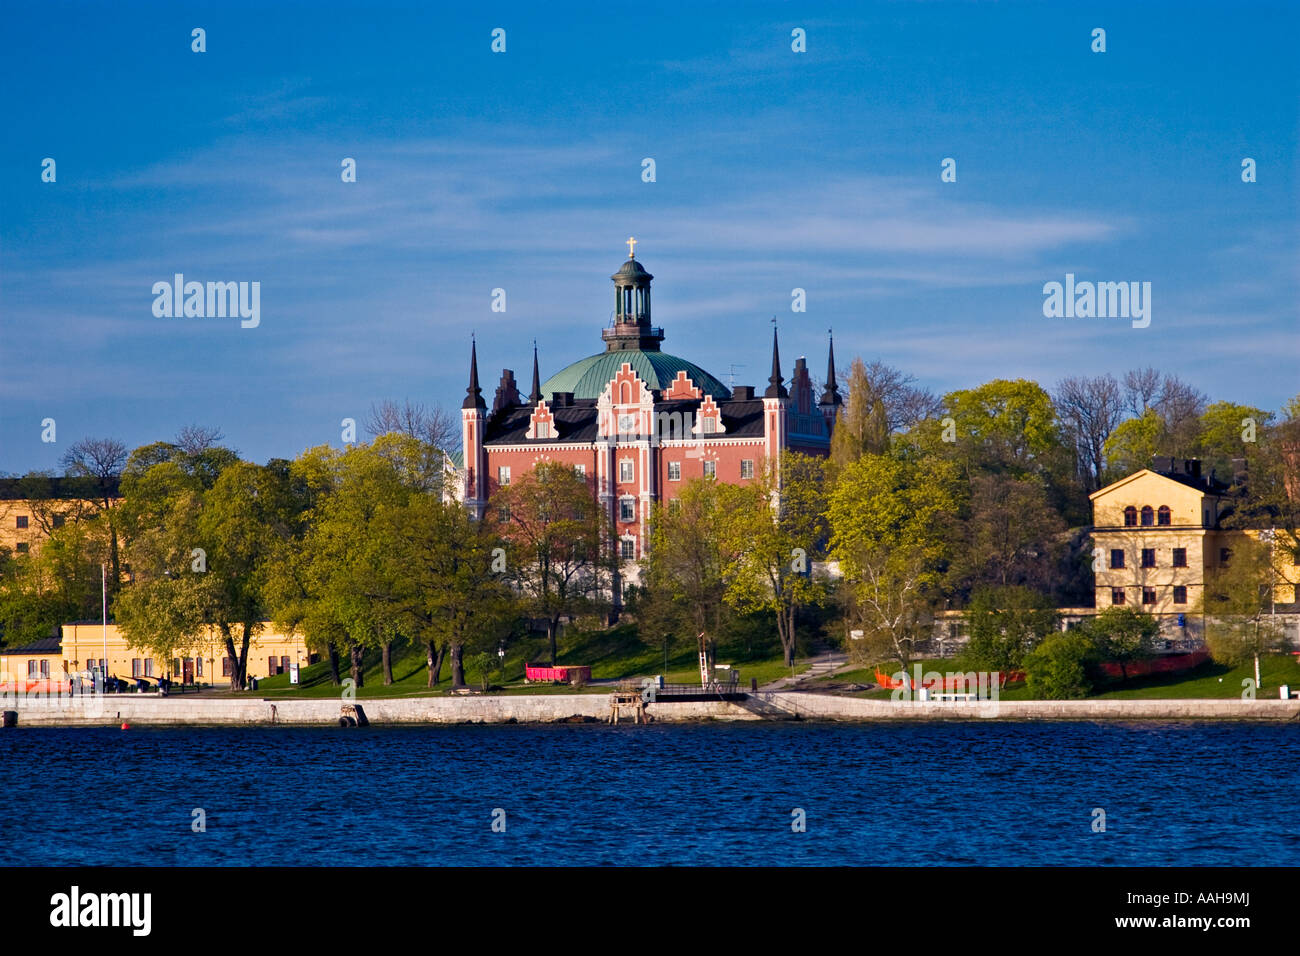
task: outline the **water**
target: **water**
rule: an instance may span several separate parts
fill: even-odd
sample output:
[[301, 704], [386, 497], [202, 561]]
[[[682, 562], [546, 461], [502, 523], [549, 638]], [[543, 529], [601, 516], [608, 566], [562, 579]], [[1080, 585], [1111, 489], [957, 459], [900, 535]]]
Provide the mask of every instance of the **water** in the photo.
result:
[[[0, 864], [153, 865], [421, 865], [634, 864], [1187, 865], [1300, 864], [1300, 826], [1291, 810], [1300, 802], [1299, 727], [1229, 723], [1088, 724], [946, 723], [907, 725], [765, 723], [631, 726], [578, 725], [387, 728], [39, 729], [0, 730], [0, 778], [4, 805]], [[791, 832], [793, 808], [806, 811], [807, 832]], [[1106, 811], [1106, 833], [1092, 833], [1092, 810]], [[206, 812], [206, 833], [191, 832], [194, 808]], [[506, 833], [490, 830], [495, 808], [505, 810]]]

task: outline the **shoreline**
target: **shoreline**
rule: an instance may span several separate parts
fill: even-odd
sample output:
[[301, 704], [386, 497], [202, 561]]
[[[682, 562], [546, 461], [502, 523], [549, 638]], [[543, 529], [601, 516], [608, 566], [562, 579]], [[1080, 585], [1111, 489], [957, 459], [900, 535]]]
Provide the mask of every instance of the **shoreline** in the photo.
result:
[[[125, 696], [118, 698], [49, 698], [0, 703], [0, 709], [16, 713], [16, 727], [69, 727], [134, 725], [143, 726], [338, 726], [346, 708], [355, 708], [363, 725], [574, 723], [606, 722], [611, 714], [611, 699], [603, 694], [535, 696], [419, 697], [346, 701], [339, 699], [192, 699]], [[794, 691], [756, 692], [734, 701], [655, 702], [645, 708], [654, 723], [696, 723], [708, 721], [774, 721], [807, 720], [848, 722], [1005, 721], [1245, 720], [1275, 722], [1300, 721], [1300, 700], [1181, 699], [1034, 701], [923, 702], [900, 703]], [[636, 723], [625, 705], [618, 724]]]

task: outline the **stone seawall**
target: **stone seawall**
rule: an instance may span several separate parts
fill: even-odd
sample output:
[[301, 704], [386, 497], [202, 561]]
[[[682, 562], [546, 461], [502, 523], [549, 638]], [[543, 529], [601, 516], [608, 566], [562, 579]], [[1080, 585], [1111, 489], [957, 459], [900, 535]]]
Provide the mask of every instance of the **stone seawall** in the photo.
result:
[[[1300, 700], [1181, 699], [1177, 700], [1112, 700], [919, 703], [901, 703], [798, 692], [757, 693], [740, 702], [709, 701], [650, 704], [648, 712], [656, 722], [670, 721], [797, 719], [856, 721], [965, 720], [1300, 720]], [[262, 699], [159, 697], [128, 695], [78, 699], [43, 699], [0, 702], [2, 709], [17, 711], [17, 726], [116, 726], [126, 722], [136, 725], [337, 725], [344, 703], [339, 699]], [[357, 702], [372, 725], [460, 723], [554, 722], [575, 719], [608, 719], [611, 699], [602, 694], [440, 697], [361, 700]]]

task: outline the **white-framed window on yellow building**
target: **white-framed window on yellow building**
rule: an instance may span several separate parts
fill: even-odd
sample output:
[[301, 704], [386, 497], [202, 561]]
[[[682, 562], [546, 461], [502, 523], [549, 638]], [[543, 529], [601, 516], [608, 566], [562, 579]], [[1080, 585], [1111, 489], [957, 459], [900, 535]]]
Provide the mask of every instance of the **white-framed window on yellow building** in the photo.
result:
[[143, 663], [142, 659], [132, 659], [132, 677], [139, 677], [143, 675]]
[[145, 659], [144, 664], [145, 671], [144, 676], [149, 677], [155, 676], [155, 666], [153, 658]]

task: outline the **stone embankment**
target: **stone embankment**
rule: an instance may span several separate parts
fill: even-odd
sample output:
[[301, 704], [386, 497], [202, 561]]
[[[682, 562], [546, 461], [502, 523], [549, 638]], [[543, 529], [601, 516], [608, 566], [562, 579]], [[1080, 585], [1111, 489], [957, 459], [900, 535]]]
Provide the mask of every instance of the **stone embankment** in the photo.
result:
[[[1300, 701], [1220, 699], [936, 702], [896, 702], [797, 692], [759, 692], [739, 701], [655, 702], [646, 709], [653, 721], [754, 720], [810, 719], [868, 722], [928, 720], [1256, 720], [1277, 721], [1300, 720]], [[0, 701], [0, 707], [16, 716], [16, 726], [221, 725], [337, 725], [346, 702], [336, 699], [250, 699], [122, 695], [73, 699], [42, 698]], [[369, 699], [356, 702], [370, 725], [462, 723], [536, 723], [607, 720], [611, 710], [610, 697], [596, 694]]]

